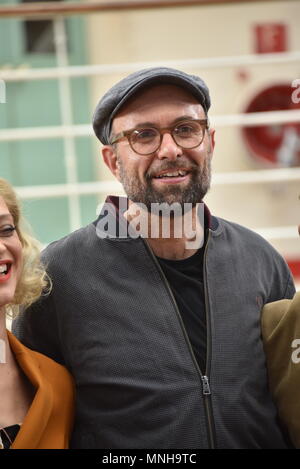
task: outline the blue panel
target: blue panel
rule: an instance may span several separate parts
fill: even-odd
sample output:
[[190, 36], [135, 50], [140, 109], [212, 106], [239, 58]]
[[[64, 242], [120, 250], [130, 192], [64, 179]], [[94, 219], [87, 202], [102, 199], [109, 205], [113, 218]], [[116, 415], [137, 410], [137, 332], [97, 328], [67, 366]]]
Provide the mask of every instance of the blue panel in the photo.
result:
[[23, 201], [23, 212], [26, 218], [32, 227], [35, 236], [45, 244], [49, 243], [62, 237], [68, 234], [70, 230], [68, 219], [68, 200], [64, 197], [52, 199], [29, 200]]

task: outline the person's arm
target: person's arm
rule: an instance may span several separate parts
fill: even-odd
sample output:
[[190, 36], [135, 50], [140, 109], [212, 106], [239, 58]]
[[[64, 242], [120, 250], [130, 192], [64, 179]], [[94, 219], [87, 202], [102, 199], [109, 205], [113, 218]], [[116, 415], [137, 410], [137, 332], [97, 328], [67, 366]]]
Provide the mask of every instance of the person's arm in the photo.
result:
[[[275, 301], [265, 305], [262, 311], [262, 334], [266, 356], [270, 388], [276, 404], [281, 421], [287, 429], [292, 441], [297, 448], [300, 448], [300, 402], [299, 398], [300, 380], [300, 292], [294, 295], [294, 284], [291, 278], [287, 285], [285, 297], [294, 299], [283, 299], [279, 301]], [[300, 224], [298, 230], [300, 235]]]
[[294, 281], [292, 275], [290, 274], [286, 289], [285, 293], [283, 297], [285, 299], [292, 299], [294, 296], [296, 292]]
[[[64, 360], [62, 355], [61, 348], [58, 324], [57, 323], [57, 315], [55, 307], [54, 294], [55, 285], [50, 293], [46, 296], [42, 296], [39, 300], [26, 310], [21, 312], [17, 318], [13, 321], [12, 327], [12, 331], [17, 338], [26, 346], [30, 348], [46, 355], [58, 362], [65, 365]], [[47, 249], [43, 254], [43, 261], [45, 265], [48, 265], [47, 258]], [[49, 276], [52, 277], [51, 269], [47, 269]]]
[[297, 448], [300, 448], [300, 402], [299, 398], [300, 380], [300, 292], [295, 295], [293, 300], [284, 300], [278, 301], [265, 305], [262, 312], [262, 334], [266, 356], [270, 388], [274, 398], [278, 411], [280, 419], [288, 431], [292, 441]]

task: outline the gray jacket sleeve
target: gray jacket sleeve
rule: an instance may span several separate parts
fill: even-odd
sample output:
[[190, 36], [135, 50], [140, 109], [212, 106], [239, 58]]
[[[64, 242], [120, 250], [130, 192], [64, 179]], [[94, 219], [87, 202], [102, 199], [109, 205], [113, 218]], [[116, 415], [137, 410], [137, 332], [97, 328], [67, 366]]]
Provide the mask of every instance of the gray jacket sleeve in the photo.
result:
[[292, 276], [293, 275], [290, 275], [288, 280], [286, 290], [284, 295], [283, 298], [290, 299], [292, 299], [293, 298], [296, 291], [295, 288], [294, 282]]
[[59, 329], [55, 307], [52, 294], [51, 292], [48, 296], [42, 296], [39, 300], [26, 310], [21, 312], [17, 318], [13, 322], [12, 327], [12, 331], [19, 340], [26, 346], [32, 349], [48, 356], [61, 364], [65, 364], [61, 349]]

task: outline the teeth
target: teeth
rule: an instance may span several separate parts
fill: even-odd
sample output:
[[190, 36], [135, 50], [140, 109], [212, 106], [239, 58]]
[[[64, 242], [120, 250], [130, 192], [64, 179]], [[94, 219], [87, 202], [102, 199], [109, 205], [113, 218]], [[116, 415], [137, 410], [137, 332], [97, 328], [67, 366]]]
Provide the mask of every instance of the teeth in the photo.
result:
[[6, 264], [2, 264], [1, 266], [0, 264], [0, 273], [5, 273], [7, 270], [7, 265]]
[[183, 170], [178, 170], [180, 171], [172, 172], [164, 173], [164, 174], [157, 176], [160, 178], [166, 177], [170, 177], [183, 176], [187, 174], [187, 171]]

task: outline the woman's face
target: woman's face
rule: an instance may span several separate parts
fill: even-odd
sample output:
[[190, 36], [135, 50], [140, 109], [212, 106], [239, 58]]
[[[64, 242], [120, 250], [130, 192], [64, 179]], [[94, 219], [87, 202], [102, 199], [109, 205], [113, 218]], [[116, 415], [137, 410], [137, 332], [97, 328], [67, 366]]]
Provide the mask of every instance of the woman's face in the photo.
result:
[[21, 274], [22, 266], [22, 246], [20, 240], [16, 231], [13, 218], [3, 198], [0, 195], [0, 308], [12, 302], [14, 298], [17, 285]]

